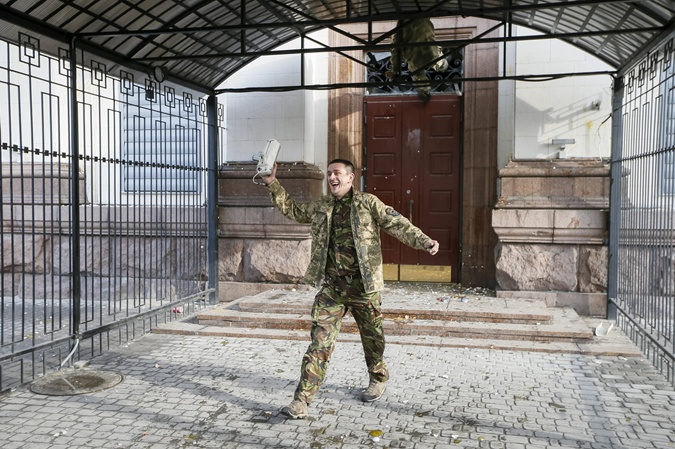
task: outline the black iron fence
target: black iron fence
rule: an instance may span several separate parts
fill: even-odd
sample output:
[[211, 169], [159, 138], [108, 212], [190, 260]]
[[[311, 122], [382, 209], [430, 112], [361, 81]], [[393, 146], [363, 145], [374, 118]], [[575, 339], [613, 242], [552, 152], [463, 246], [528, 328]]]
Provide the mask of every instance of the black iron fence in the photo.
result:
[[612, 168], [611, 222], [609, 285], [610, 312], [622, 328], [662, 372], [675, 384], [675, 60], [674, 36], [670, 36], [663, 44], [647, 54], [638, 64], [617, 81], [615, 92]]
[[206, 99], [202, 94], [78, 50], [77, 43], [63, 44], [7, 24], [0, 42], [0, 160], [2, 205], [0, 211], [0, 393], [78, 359], [96, 355], [114, 344], [121, 344], [161, 323], [191, 313], [194, 309], [215, 301], [215, 223], [217, 142], [223, 115], [213, 96]]

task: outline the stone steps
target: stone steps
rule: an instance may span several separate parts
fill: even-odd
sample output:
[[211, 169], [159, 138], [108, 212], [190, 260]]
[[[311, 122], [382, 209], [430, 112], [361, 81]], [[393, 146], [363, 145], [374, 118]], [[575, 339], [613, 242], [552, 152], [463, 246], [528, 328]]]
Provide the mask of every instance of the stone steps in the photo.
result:
[[[383, 296], [384, 327], [387, 343], [452, 348], [475, 348], [538, 352], [636, 356], [642, 355], [627, 337], [617, 330], [602, 338], [594, 336], [593, 329], [599, 319], [582, 318], [571, 308], [548, 308], [543, 301], [456, 295], [442, 296], [435, 292], [415, 294], [387, 291]], [[272, 290], [227, 304], [220, 304], [184, 321], [174, 321], [155, 328], [152, 332], [230, 338], [252, 338], [309, 341], [310, 313], [315, 291]], [[338, 341], [359, 342], [360, 338], [353, 318], [348, 314], [344, 319]]]
[[[582, 354], [600, 356], [642, 357], [643, 355], [632, 343], [627, 337], [613, 332], [612, 338], [603, 339], [595, 338], [579, 342], [551, 341], [535, 341], [452, 337], [397, 335], [387, 335], [387, 344], [395, 344], [415, 346], [426, 346], [442, 348], [462, 348], [537, 352], [567, 354]], [[228, 338], [256, 338], [266, 340], [309, 341], [309, 333], [305, 330], [268, 329], [240, 327], [206, 326], [195, 322], [183, 321], [174, 321], [159, 326], [153, 329], [153, 333]], [[338, 338], [339, 342], [360, 343], [359, 334], [341, 332]]]
[[[385, 313], [384, 327], [386, 335], [406, 335], [450, 337], [510, 339], [510, 340], [561, 341], [587, 340], [593, 337], [592, 331], [586, 327], [577, 324], [566, 316], [569, 311], [559, 309], [552, 312], [543, 325], [537, 323], [531, 324], [517, 324], [506, 322], [454, 321], [449, 314], [435, 317], [427, 312], [422, 319], [412, 312], [403, 316], [396, 314]], [[224, 308], [218, 308], [198, 314], [196, 318], [200, 324], [205, 326], [240, 327], [264, 329], [310, 330], [309, 312], [301, 314], [294, 312], [277, 313], [271, 312], [249, 312]], [[349, 315], [343, 320], [341, 332], [354, 333], [359, 332], [354, 319]], [[557, 318], [554, 325], [553, 314]], [[491, 317], [493, 321], [498, 317]]]

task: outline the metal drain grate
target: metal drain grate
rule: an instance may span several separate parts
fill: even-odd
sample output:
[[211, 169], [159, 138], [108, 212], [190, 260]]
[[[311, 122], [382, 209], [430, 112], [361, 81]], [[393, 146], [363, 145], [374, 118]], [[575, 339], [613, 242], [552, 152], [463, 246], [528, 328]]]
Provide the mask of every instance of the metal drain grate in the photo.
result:
[[107, 372], [92, 370], [77, 369], [77, 370], [60, 371], [43, 377], [36, 380], [31, 384], [30, 389], [34, 393], [38, 394], [60, 396], [75, 395], [95, 392], [114, 387], [122, 381], [123, 377], [119, 374], [112, 372]]

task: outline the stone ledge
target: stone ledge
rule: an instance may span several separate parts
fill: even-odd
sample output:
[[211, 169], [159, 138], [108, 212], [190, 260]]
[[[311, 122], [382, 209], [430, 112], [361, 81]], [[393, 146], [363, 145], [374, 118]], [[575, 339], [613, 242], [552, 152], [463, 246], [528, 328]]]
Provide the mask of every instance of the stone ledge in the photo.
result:
[[498, 172], [501, 180], [501, 191], [496, 208], [547, 209], [609, 209], [609, 166], [600, 160], [577, 159], [579, 160], [530, 160], [512, 161]]
[[568, 159], [545, 160], [539, 159], [510, 161], [507, 166], [500, 170], [500, 177], [526, 177], [530, 176], [563, 177], [608, 177], [610, 172], [610, 166], [608, 161], [593, 159], [570, 158]]
[[608, 197], [576, 198], [565, 196], [556, 196], [552, 195], [548, 196], [530, 195], [532, 196], [505, 196], [499, 198], [496, 207], [502, 209], [545, 209], [549, 208], [556, 209], [609, 209], [609, 201]]
[[[272, 206], [267, 188], [253, 183], [252, 179], [256, 173], [257, 162], [243, 161], [239, 162], [229, 162], [222, 165], [219, 170], [219, 206], [261, 207]], [[323, 193], [323, 182], [324, 174], [317, 166], [302, 162], [279, 162], [276, 176], [290, 195], [299, 202], [305, 202], [320, 197]]]
[[492, 225], [501, 242], [580, 244], [602, 245], [608, 237], [608, 212], [603, 210], [579, 210], [533, 209], [495, 209], [492, 215]]
[[[17, 162], [0, 162], [0, 195], [3, 205], [13, 205], [17, 206], [38, 204], [43, 205], [58, 205], [71, 204], [70, 186], [71, 184], [72, 168], [70, 164], [60, 163], [43, 163], [32, 161], [27, 163]], [[87, 203], [84, 172], [80, 171], [78, 182], [80, 203]]]

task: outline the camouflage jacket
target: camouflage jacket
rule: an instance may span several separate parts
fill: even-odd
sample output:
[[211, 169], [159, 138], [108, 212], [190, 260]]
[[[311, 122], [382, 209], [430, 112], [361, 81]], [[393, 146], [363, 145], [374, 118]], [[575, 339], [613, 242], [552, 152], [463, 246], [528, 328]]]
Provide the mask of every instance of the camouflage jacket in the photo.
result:
[[[391, 63], [393, 72], [396, 74], [400, 73], [402, 58], [407, 61], [410, 72], [416, 72], [421, 69], [421, 73], [416, 73], [415, 79], [422, 79], [427, 77], [423, 69], [427, 69], [430, 65], [437, 71], [444, 71], [448, 68], [446, 59], [440, 58], [443, 54], [441, 47], [434, 45], [426, 46], [410, 46], [396, 47], [391, 50]], [[434, 26], [430, 19], [414, 19], [412, 20], [398, 20], [397, 27], [393, 39], [393, 43], [400, 44], [435, 42], [435, 33]]]
[[[351, 213], [352, 230], [365, 292], [370, 293], [382, 290], [384, 286], [381, 246], [380, 229], [386, 232], [412, 248], [423, 250], [425, 243], [431, 239], [409, 221], [374, 195], [353, 189], [353, 197]], [[288, 218], [300, 223], [311, 223], [312, 242], [311, 247], [311, 260], [304, 278], [306, 282], [318, 287], [324, 283], [330, 235], [332, 214], [334, 202], [332, 195], [325, 195], [319, 199], [305, 203], [296, 203], [277, 180], [268, 186], [273, 204]]]

